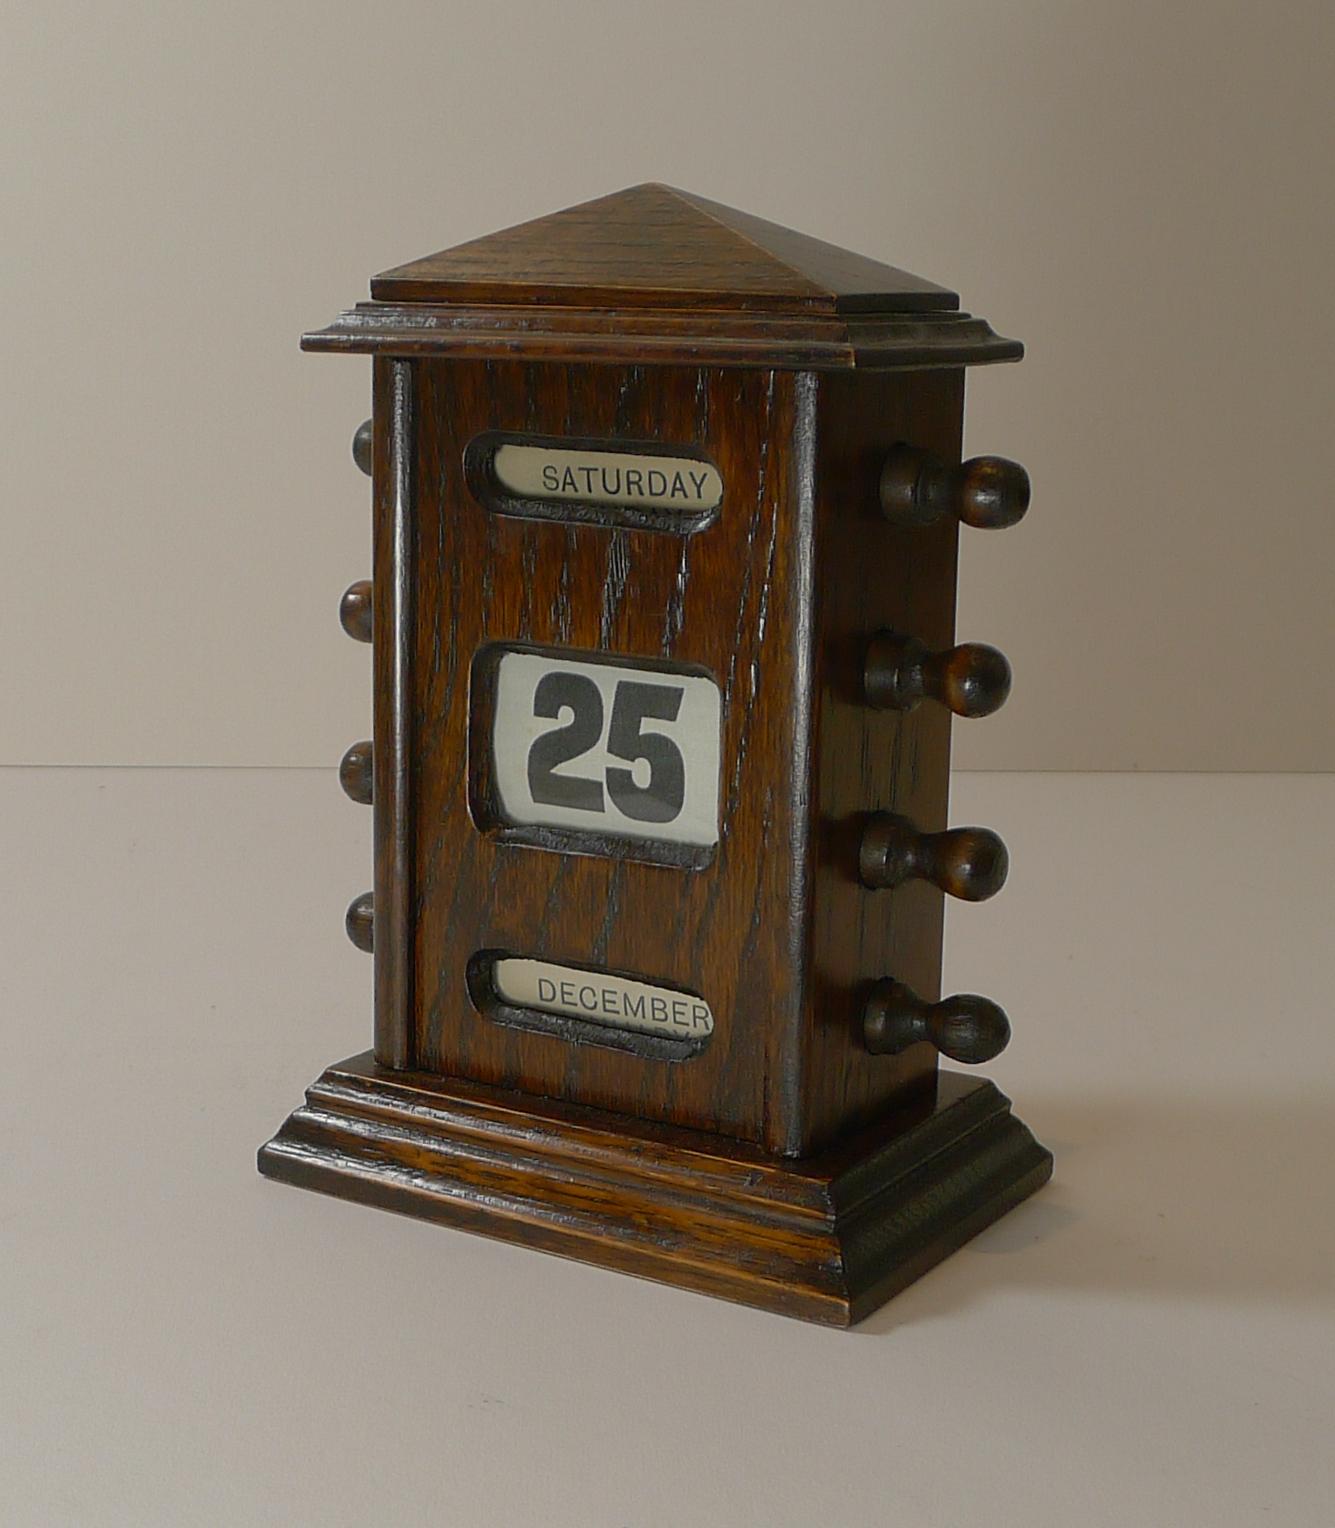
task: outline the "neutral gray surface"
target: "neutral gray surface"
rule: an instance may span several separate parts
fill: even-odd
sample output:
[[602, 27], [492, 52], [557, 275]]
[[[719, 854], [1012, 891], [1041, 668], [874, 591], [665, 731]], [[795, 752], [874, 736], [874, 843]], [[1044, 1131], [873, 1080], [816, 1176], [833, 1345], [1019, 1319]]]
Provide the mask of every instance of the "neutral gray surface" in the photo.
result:
[[254, 1174], [253, 1155], [322, 1065], [368, 1043], [370, 967], [339, 930], [345, 901], [367, 881], [369, 814], [346, 803], [331, 771], [5, 771], [0, 846], [12, 897], [0, 930], [5, 1026], [0, 1173], [0, 1522], [28, 1526], [283, 1525], [798, 1528], [904, 1524], [904, 1528], [1126, 1528], [1127, 1524], [1327, 1528], [1335, 1473], [1328, 1437], [1335, 1396], [1330, 1164], [1335, 1155], [1330, 778], [961, 776], [954, 819], [996, 825], [1013, 850], [1012, 884], [996, 903], [951, 913], [949, 977], [1006, 1002], [1016, 1026], [1013, 1046], [990, 1070], [1059, 1161], [1053, 1185], [849, 1335], [817, 1329], [270, 1184]]
[[369, 361], [298, 354], [297, 336], [365, 295], [371, 272], [641, 180], [665, 180], [941, 281], [1028, 349], [1026, 362], [973, 373], [965, 444], [1019, 458], [1035, 477], [1034, 510], [1022, 528], [966, 538], [961, 567], [961, 638], [998, 644], [1016, 664], [1017, 690], [1003, 713], [958, 740], [965, 768], [1335, 769], [1335, 711], [1315, 680], [1335, 649], [1329, 357], [1335, 349], [1334, 6], [1327, 0], [1255, 4], [1154, 0], [1055, 4], [1048, 0], [778, 0], [729, 6], [714, 0], [377, 0], [45, 2], [7, 5], [0, 61], [0, 291], [5, 319], [0, 405], [6, 436], [0, 558], [11, 576], [0, 604], [0, 651], [26, 654], [7, 669], [0, 763], [330, 764], [365, 702], [366, 669], [337, 638], [337, 594], [369, 569], [368, 489], [348, 458], [349, 435], [369, 410]]

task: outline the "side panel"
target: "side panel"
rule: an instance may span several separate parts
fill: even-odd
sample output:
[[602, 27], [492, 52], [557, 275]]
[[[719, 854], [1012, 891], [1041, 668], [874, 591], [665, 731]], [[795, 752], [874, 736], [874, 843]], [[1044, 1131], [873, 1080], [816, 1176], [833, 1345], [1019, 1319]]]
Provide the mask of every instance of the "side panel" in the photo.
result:
[[[794, 813], [794, 758], [805, 753], [809, 713], [799, 579], [798, 495], [790, 449], [800, 382], [793, 374], [739, 370], [415, 360], [415, 520], [406, 553], [415, 565], [409, 737], [412, 946], [407, 995], [412, 1063], [425, 1070], [781, 1146], [792, 1130], [766, 1082], [778, 1036], [796, 1039], [803, 924], [793, 899], [794, 853], [806, 831], [805, 813]], [[469, 800], [470, 744], [486, 746], [487, 707], [469, 688], [474, 656], [488, 642], [676, 663], [709, 673], [723, 692], [719, 842], [706, 866], [646, 863], [624, 854], [581, 855], [514, 841], [475, 819]], [[719, 468], [726, 486], [716, 522], [692, 535], [498, 514], [482, 505], [465, 479], [465, 449], [486, 430], [696, 448]], [[499, 1022], [470, 997], [470, 963], [487, 951], [611, 973], [698, 993], [716, 1016], [709, 1044], [686, 1060]], [[390, 729], [377, 721], [377, 750]]]
[[374, 701], [373, 794], [374, 827], [375, 1057], [382, 1065], [402, 1069], [414, 1065], [411, 1018], [413, 998], [411, 961], [413, 873], [411, 834], [413, 627], [414, 622], [416, 494], [414, 439], [417, 368], [411, 361], [376, 358], [373, 374], [373, 653]]
[[858, 876], [858, 845], [863, 824], [871, 811], [895, 811], [929, 832], [946, 827], [951, 715], [930, 701], [905, 714], [869, 709], [861, 680], [866, 640], [881, 628], [918, 637], [933, 647], [949, 646], [954, 638], [958, 526], [951, 520], [903, 531], [890, 526], [878, 511], [879, 473], [887, 451], [899, 441], [930, 449], [949, 462], [959, 460], [963, 404], [962, 370], [821, 376], [816, 434], [815, 785], [813, 800], [812, 962], [805, 1042], [806, 1106], [797, 1148], [806, 1152], [869, 1120], [906, 1091], [932, 1086], [937, 1054], [924, 1043], [897, 1057], [869, 1055], [861, 1040], [861, 1012], [867, 989], [878, 977], [894, 975], [931, 1000], [940, 995], [944, 896], [934, 887], [914, 882], [893, 891], [865, 889]]

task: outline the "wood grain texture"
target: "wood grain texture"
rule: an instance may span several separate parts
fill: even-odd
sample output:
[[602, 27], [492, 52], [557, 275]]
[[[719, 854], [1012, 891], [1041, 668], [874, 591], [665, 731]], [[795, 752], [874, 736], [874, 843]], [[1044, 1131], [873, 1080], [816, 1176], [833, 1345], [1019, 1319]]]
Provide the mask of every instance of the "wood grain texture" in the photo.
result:
[[1016, 524], [1028, 511], [1031, 490], [1028, 474], [1018, 463], [996, 456], [979, 457], [960, 463], [942, 459], [906, 443], [887, 458], [882, 470], [880, 490], [881, 508], [889, 520], [908, 527], [927, 525], [947, 515], [977, 529], [1006, 529]]
[[[862, 692], [866, 641], [879, 629], [913, 630], [946, 647], [953, 633], [955, 522], [907, 531], [886, 523], [876, 500], [881, 458], [900, 438], [958, 451], [962, 378], [954, 373], [842, 380], [805, 373], [412, 362], [415, 425], [409, 519], [401, 551], [411, 569], [412, 642], [404, 654], [406, 718], [386, 699], [376, 712], [376, 812], [386, 844], [404, 843], [405, 873], [384, 871], [385, 887], [412, 887], [401, 972], [384, 981], [382, 1061], [725, 1134], [798, 1156], [867, 1121], [902, 1093], [930, 1082], [936, 1056], [929, 1046], [888, 1058], [867, 1053], [860, 1018], [869, 984], [893, 976], [933, 995], [940, 989], [941, 892], [918, 883], [876, 894], [860, 883], [858, 846], [869, 813], [895, 810], [926, 832], [945, 826], [949, 715], [935, 706], [906, 714], [870, 709]], [[470, 800], [470, 757], [490, 746], [484, 705], [469, 686], [473, 655], [496, 641], [682, 663], [711, 673], [723, 692], [722, 832], [716, 853], [697, 870], [536, 849], [489, 828]], [[696, 449], [719, 467], [727, 489], [717, 524], [691, 536], [496, 516], [477, 500], [462, 466], [470, 439], [493, 429], [586, 439], [651, 440]], [[701, 992], [721, 1021], [708, 1051], [682, 1064], [495, 1024], [469, 1000], [466, 973], [481, 950], [598, 967]], [[384, 806], [381, 736], [409, 752], [400, 807]], [[402, 571], [378, 568], [375, 588], [403, 586]], [[379, 515], [392, 522], [399, 499], [377, 497]], [[398, 682], [383, 654], [382, 697]]]
[[997, 1004], [976, 994], [956, 994], [930, 1004], [901, 981], [890, 979], [876, 984], [869, 995], [862, 1019], [867, 1047], [876, 1054], [896, 1054], [920, 1043], [930, 1044], [939, 1053], [961, 1063], [975, 1065], [994, 1058], [1007, 1044], [1011, 1035], [1008, 1016]]
[[683, 365], [830, 370], [914, 370], [1015, 361], [1024, 355], [1021, 343], [998, 335], [978, 316], [950, 311], [899, 314], [815, 313], [801, 315], [755, 314], [706, 308], [690, 312], [513, 305], [457, 305], [369, 302], [348, 309], [326, 328], [303, 335], [302, 346], [307, 351], [379, 355], [541, 360], [644, 365]]
[[345, 912], [345, 931], [350, 941], [359, 949], [366, 953], [374, 953], [374, 893], [365, 891], [352, 900]]
[[1002, 652], [986, 644], [969, 643], [933, 652], [915, 638], [883, 631], [869, 641], [864, 668], [864, 692], [868, 705], [907, 712], [926, 699], [945, 706], [955, 715], [970, 718], [985, 717], [997, 711], [1009, 696], [1012, 680], [1011, 667]]
[[984, 320], [960, 311], [956, 294], [902, 270], [672, 187], [644, 185], [552, 214], [383, 273], [372, 280], [373, 300], [346, 311], [328, 328], [304, 336], [306, 349], [375, 354], [650, 364], [842, 369], [929, 368], [1019, 359], [1023, 346], [995, 334]]
[[937, 706], [905, 713], [873, 709], [866, 704], [863, 675], [867, 639], [881, 628], [912, 633], [931, 646], [949, 646], [953, 640], [958, 530], [953, 520], [905, 530], [886, 521], [879, 508], [879, 479], [883, 461], [898, 441], [910, 441], [951, 459], [958, 459], [963, 407], [962, 371], [910, 375], [822, 376], [814, 473], [816, 512], [814, 629], [815, 781], [811, 796], [812, 879], [809, 892], [812, 926], [809, 1014], [800, 1061], [804, 1118], [799, 1149], [808, 1149], [872, 1118], [903, 1088], [926, 1084], [937, 1060], [926, 1045], [891, 1057], [868, 1055], [859, 1017], [868, 987], [881, 977], [897, 976], [924, 993], [939, 994], [944, 914], [941, 891], [918, 881], [889, 892], [871, 891], [861, 883], [858, 862], [862, 834], [872, 813], [899, 813], [924, 832], [947, 826], [951, 717]]
[[366, 806], [373, 802], [373, 745], [368, 739], [353, 744], [345, 752], [339, 764], [339, 781], [346, 795], [353, 801]]
[[412, 950], [414, 946], [413, 904], [415, 867], [412, 838], [415, 804], [413, 792], [417, 742], [413, 731], [414, 633], [417, 605], [416, 420], [416, 372], [408, 361], [377, 359], [373, 369], [373, 663], [374, 685], [373, 794], [375, 874], [375, 1055], [382, 1064], [405, 1068], [412, 1058], [409, 1016], [414, 1002]]
[[1010, 861], [1004, 842], [991, 830], [973, 827], [961, 827], [924, 835], [908, 819], [887, 813], [873, 815], [866, 820], [860, 844], [860, 871], [864, 885], [880, 889], [896, 889], [915, 879], [929, 881], [950, 897], [977, 903], [992, 898], [1005, 886]]
[[[413, 1064], [423, 1069], [777, 1144], [795, 1139], [794, 1094], [772, 1095], [770, 1055], [797, 1021], [803, 964], [804, 912], [793, 896], [794, 850], [805, 777], [791, 768], [809, 719], [801, 560], [810, 529], [796, 478], [801, 463], [776, 443], [790, 441], [813, 408], [812, 386], [790, 373], [420, 363], [415, 710], [412, 719], [416, 765]], [[487, 642], [513, 642], [698, 665], [714, 677], [724, 696], [721, 838], [707, 872], [549, 852], [477, 831], [468, 803], [469, 674], [473, 656]], [[696, 447], [719, 467], [727, 486], [724, 510], [710, 529], [688, 537], [498, 516], [477, 502], [463, 477], [463, 451], [474, 434], [497, 429], [603, 439], [653, 439]], [[485, 949], [634, 973], [645, 981], [687, 985], [730, 1018], [703, 1055], [678, 1065], [501, 1027], [475, 1012], [463, 985], [469, 960]]]
[[673, 187], [646, 183], [534, 219], [379, 274], [371, 282], [372, 297], [395, 302], [436, 302], [554, 304], [558, 306], [747, 309], [771, 312], [864, 309], [898, 312], [958, 308], [958, 296], [920, 277]]
[[[996, 1053], [1009, 1031], [1004, 1012], [982, 997], [939, 998], [944, 891], [980, 899], [1005, 878], [1005, 847], [985, 830], [946, 833], [951, 710], [980, 715], [1005, 699], [1010, 669], [991, 648], [953, 649], [958, 526], [1011, 524], [1027, 503], [1027, 477], [1001, 458], [960, 464], [964, 366], [1022, 354], [932, 283], [694, 196], [649, 185], [524, 225], [376, 277], [372, 297], [302, 344], [374, 356], [373, 576], [375, 893], [354, 933], [375, 947], [375, 1054], [330, 1070], [261, 1156], [262, 1171], [308, 1185], [819, 1321], [853, 1321], [1047, 1178], [1051, 1162], [989, 1084], [938, 1079], [937, 1051], [971, 1062]], [[503, 652], [518, 649], [651, 669], [665, 663], [713, 682], [721, 699], [718, 837], [674, 843], [509, 819], [499, 803], [493, 722]], [[688, 522], [638, 509], [496, 494], [491, 454], [501, 440], [705, 459], [722, 474], [722, 500]], [[696, 995], [712, 1018], [707, 1042], [605, 1028], [578, 1011], [541, 1014], [501, 995], [494, 975], [507, 956]], [[366, 796], [367, 749], [354, 749], [343, 771], [355, 797]], [[366, 613], [345, 599], [345, 624], [362, 636]]]
[[939, 1089], [884, 1117], [876, 1127], [817, 1157], [795, 1164], [713, 1137], [461, 1083], [377, 1068], [368, 1053], [327, 1070], [259, 1157], [260, 1172], [277, 1179], [801, 1319], [844, 1327], [858, 1321], [1049, 1179], [1052, 1158], [1010, 1112], [1008, 1101], [988, 1082], [942, 1073]]
[[358, 580], [347, 588], [340, 600], [339, 613], [340, 624], [347, 635], [360, 642], [369, 643], [373, 640], [373, 592], [370, 580]]

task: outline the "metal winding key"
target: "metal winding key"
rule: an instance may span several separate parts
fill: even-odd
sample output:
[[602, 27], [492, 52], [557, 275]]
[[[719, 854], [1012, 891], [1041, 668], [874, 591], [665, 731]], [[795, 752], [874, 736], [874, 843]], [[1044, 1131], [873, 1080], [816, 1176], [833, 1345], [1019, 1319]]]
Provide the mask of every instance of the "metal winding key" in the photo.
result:
[[985, 717], [997, 711], [1009, 696], [1012, 680], [1010, 664], [999, 650], [986, 644], [968, 643], [935, 652], [915, 638], [882, 631], [869, 641], [864, 666], [864, 695], [872, 708], [910, 711], [926, 698], [940, 703], [956, 715], [969, 718]]
[[1002, 1007], [977, 994], [958, 994], [930, 1004], [905, 984], [891, 978], [877, 982], [863, 1009], [863, 1035], [868, 1050], [875, 1054], [896, 1054], [916, 1043], [927, 1041], [942, 1055], [961, 1064], [976, 1065], [992, 1059], [1004, 1049], [1010, 1038], [1010, 1023]]
[[996, 833], [984, 828], [964, 827], [933, 833], [919, 832], [909, 820], [886, 812], [872, 816], [864, 828], [859, 851], [859, 871], [864, 884], [874, 889], [889, 889], [914, 879], [926, 880], [957, 899], [978, 903], [1001, 891], [1008, 874], [1009, 858], [1005, 844]]
[[983, 530], [1011, 527], [1023, 517], [1030, 503], [1030, 482], [1026, 470], [1016, 462], [998, 456], [980, 456], [951, 467], [930, 452], [902, 444], [892, 450], [885, 461], [880, 480], [880, 503], [886, 519], [903, 526], [928, 525], [952, 515], [963, 523]]

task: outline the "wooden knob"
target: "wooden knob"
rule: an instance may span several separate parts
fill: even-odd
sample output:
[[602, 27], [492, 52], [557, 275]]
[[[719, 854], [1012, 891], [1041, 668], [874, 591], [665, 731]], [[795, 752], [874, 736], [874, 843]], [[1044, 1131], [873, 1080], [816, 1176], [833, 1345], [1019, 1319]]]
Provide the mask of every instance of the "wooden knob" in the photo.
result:
[[1009, 858], [1004, 842], [992, 831], [971, 826], [935, 833], [921, 833], [906, 819], [890, 814], [875, 814], [866, 824], [860, 845], [859, 868], [863, 883], [875, 889], [894, 888], [913, 878], [927, 880], [947, 894], [972, 903], [988, 899], [1001, 890], [1008, 874]]
[[373, 799], [373, 744], [368, 740], [355, 743], [349, 747], [343, 756], [339, 766], [339, 779], [343, 789], [350, 799], [360, 804], [369, 805]]
[[357, 467], [368, 476], [372, 476], [373, 430], [372, 420], [366, 419], [356, 430], [352, 439], [352, 454]]
[[368, 953], [373, 952], [374, 940], [373, 893], [365, 892], [350, 902], [345, 915], [345, 928], [349, 939], [359, 949]]
[[1009, 662], [998, 649], [984, 644], [968, 643], [935, 652], [916, 639], [886, 632], [875, 635], [868, 645], [864, 669], [864, 686], [867, 702], [876, 709], [912, 710], [922, 699], [933, 699], [961, 717], [977, 718], [998, 711], [1010, 693], [1012, 676]]
[[344, 631], [355, 640], [368, 643], [372, 641], [372, 583], [368, 580], [361, 580], [350, 585], [341, 597], [339, 609], [339, 619]]
[[866, 1046], [873, 1054], [895, 1054], [915, 1043], [927, 1041], [949, 1059], [970, 1065], [986, 1062], [1002, 1052], [1010, 1038], [1010, 1023], [1004, 1011], [992, 1001], [974, 994], [958, 994], [930, 1004], [905, 984], [888, 978], [876, 984], [864, 1008], [863, 1029]]
[[929, 452], [902, 445], [893, 449], [884, 463], [880, 485], [880, 501], [885, 516], [898, 525], [928, 525], [949, 514], [965, 524], [984, 529], [1004, 528], [1019, 522], [1030, 504], [1029, 476], [1020, 465], [1001, 457], [981, 456], [951, 467]]

